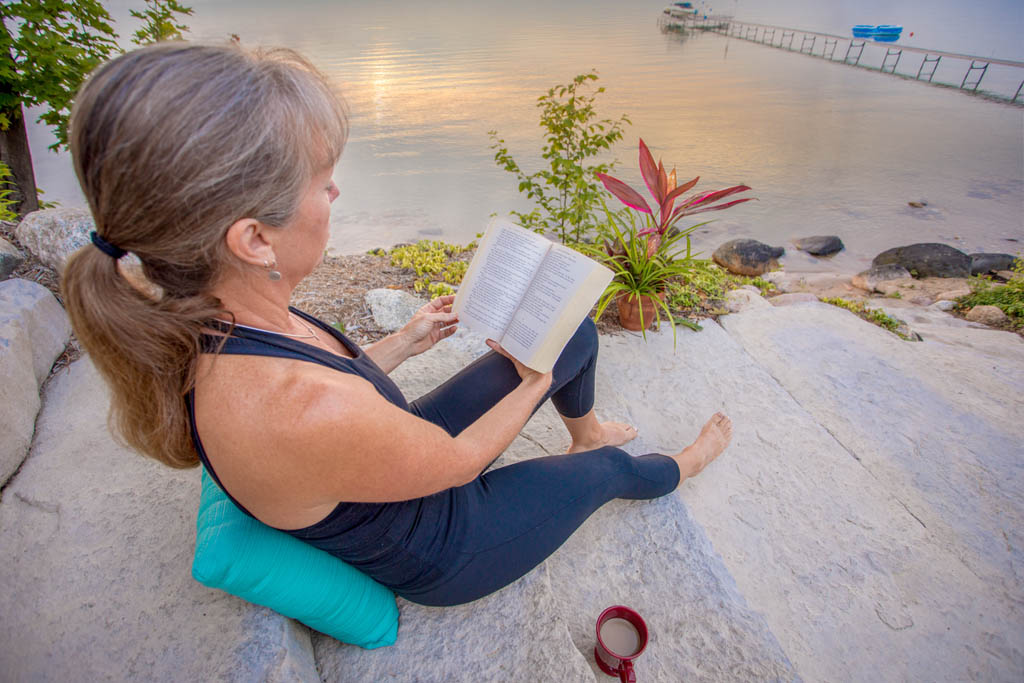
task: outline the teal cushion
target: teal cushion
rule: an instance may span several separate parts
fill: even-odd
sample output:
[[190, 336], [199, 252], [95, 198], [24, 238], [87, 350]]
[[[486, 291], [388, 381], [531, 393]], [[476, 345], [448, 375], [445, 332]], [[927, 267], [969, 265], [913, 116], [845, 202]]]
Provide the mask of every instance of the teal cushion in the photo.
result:
[[202, 489], [197, 521], [197, 539], [192, 571], [193, 577], [204, 585], [222, 590], [250, 602], [265, 606], [338, 640], [370, 649], [394, 644], [397, 636], [398, 614], [394, 593], [336, 557], [266, 525], [242, 512], [215, 483], [204, 468], [202, 475]]

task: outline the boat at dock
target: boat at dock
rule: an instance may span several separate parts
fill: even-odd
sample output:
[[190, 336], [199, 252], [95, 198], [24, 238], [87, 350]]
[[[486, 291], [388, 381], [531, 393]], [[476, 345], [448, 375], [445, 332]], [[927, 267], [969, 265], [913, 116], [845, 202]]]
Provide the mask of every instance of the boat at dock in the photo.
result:
[[856, 25], [852, 27], [852, 33], [855, 38], [872, 39], [878, 42], [894, 42], [899, 39], [904, 27], [897, 25]]

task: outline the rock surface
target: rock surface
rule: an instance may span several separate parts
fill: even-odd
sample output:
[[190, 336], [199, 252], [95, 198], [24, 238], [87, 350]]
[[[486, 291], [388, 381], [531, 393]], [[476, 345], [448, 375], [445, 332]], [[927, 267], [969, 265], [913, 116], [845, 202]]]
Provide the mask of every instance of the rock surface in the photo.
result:
[[914, 277], [968, 277], [971, 273], [971, 257], [951, 246], [939, 243], [920, 243], [911, 245], [889, 249], [877, 255], [873, 260], [872, 265], [877, 266], [893, 264], [905, 267]]
[[797, 248], [810, 254], [817, 256], [830, 256], [844, 249], [844, 245], [841, 239], [837, 236], [832, 235], [830, 236], [814, 236], [795, 239], [794, 243]]
[[973, 307], [965, 316], [967, 320], [993, 326], [1004, 324], [1008, 320], [1008, 316], [998, 307], [993, 305], [978, 305]]
[[35, 211], [27, 215], [16, 228], [15, 234], [20, 243], [41, 261], [58, 272], [62, 272], [68, 257], [75, 251], [89, 243], [89, 232], [94, 229], [94, 223], [89, 210], [76, 208], [58, 208]]
[[419, 309], [427, 302], [403, 290], [397, 290], [383, 288], [366, 291], [365, 299], [372, 312], [375, 324], [379, 327], [389, 332], [396, 331], [405, 325]]
[[199, 470], [175, 471], [115, 445], [106, 430], [107, 396], [105, 386], [87, 357], [55, 377], [49, 386], [31, 455], [3, 493], [0, 505], [0, 543], [5, 557], [0, 566], [0, 615], [0, 668], [6, 680], [98, 681], [103, 680], [196, 681], [317, 681], [309, 630], [286, 618], [196, 583], [190, 575], [199, 492]]
[[757, 292], [742, 288], [727, 291], [725, 300], [726, 308], [731, 312], [737, 312], [755, 307], [761, 307], [769, 305], [767, 301]]
[[768, 300], [771, 305], [776, 306], [782, 306], [803, 303], [811, 303], [818, 302], [818, 298], [815, 294], [808, 292], [791, 292], [772, 297]]
[[971, 294], [971, 291], [969, 287], [960, 287], [936, 293], [935, 296], [936, 300], [943, 300], [954, 301], [959, 298]]
[[0, 237], [0, 280], [6, 280], [24, 261], [24, 255], [12, 244], [4, 238]]
[[891, 264], [875, 266], [854, 276], [851, 281], [853, 285], [869, 292], [876, 291], [879, 284], [883, 282], [900, 279], [906, 279], [911, 278], [910, 272], [905, 268], [899, 265]]
[[773, 247], [752, 239], [735, 239], [727, 242], [719, 246], [712, 255], [713, 260], [719, 265], [733, 273], [750, 276], [760, 275], [778, 267], [777, 259], [783, 255], [784, 251], [783, 247]]
[[32, 439], [36, 417], [40, 407], [39, 387], [47, 377], [56, 358], [63, 352], [70, 335], [70, 325], [63, 309], [54, 296], [44, 286], [20, 278], [0, 282], [0, 434], [4, 435], [0, 443], [0, 486], [15, 472], [27, 455]]
[[975, 253], [970, 255], [971, 263], [970, 270], [972, 275], [995, 273], [1003, 271], [1011, 270], [1015, 259], [1014, 255], [1003, 253]]
[[[787, 427], [791, 434], [780, 441], [768, 434], [772, 421], [758, 420], [744, 428], [758, 435], [758, 462], [738, 464], [740, 487], [753, 493], [754, 526], [773, 531], [762, 544], [771, 560], [751, 562], [758, 545], [727, 544], [712, 529], [708, 532], [747, 597], [758, 594], [742, 577], [755, 572], [765, 588], [765, 602], [756, 602], [801, 675], [810, 680], [837, 679], [870, 680], [883, 670], [887, 679], [962, 680], [977, 677], [993, 680], [1019, 680], [1024, 670], [1024, 616], [1021, 612], [1024, 504], [1024, 480], [1017, 475], [1024, 436], [1024, 342], [1012, 333], [947, 326], [947, 338], [925, 336], [924, 343], [908, 344], [838, 308], [803, 306], [744, 313], [722, 319], [728, 332], [834, 440], [832, 446], [806, 451], [790, 442], [809, 438], [803, 427]], [[699, 522], [725, 527], [725, 536], [745, 530], [720, 520], [741, 512], [743, 498], [731, 483], [702, 478], [694, 486], [707, 488], [694, 512]], [[773, 617], [788, 613], [801, 630], [817, 622], [821, 634], [806, 633], [808, 653], [829, 651], [828, 658], [803, 661]], [[767, 453], [785, 453], [785, 465], [766, 480]], [[808, 484], [768, 488], [774, 476]], [[777, 409], [773, 394], [761, 394], [757, 399]], [[809, 597], [814, 585], [827, 602], [826, 606]], [[741, 557], [746, 570], [736, 569], [729, 559]], [[771, 509], [792, 516], [773, 521]], [[810, 538], [827, 539], [820, 549]], [[831, 501], [817, 498], [827, 490]], [[765, 606], [775, 596], [777, 607]]]

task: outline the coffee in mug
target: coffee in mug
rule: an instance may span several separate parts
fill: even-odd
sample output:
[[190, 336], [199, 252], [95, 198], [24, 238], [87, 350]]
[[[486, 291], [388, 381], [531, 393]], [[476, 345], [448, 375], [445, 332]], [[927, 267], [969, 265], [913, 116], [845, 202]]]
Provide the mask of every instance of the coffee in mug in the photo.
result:
[[618, 677], [622, 683], [636, 683], [636, 677], [632, 662], [645, 650], [648, 639], [648, 630], [646, 624], [637, 612], [627, 607], [619, 605], [611, 607], [603, 611], [597, 620], [596, 629], [597, 642], [594, 650], [596, 663], [605, 674]]
[[606, 648], [614, 654], [625, 657], [631, 657], [639, 650], [640, 638], [638, 630], [628, 621], [622, 618], [609, 618], [602, 626], [600, 630], [600, 637]]

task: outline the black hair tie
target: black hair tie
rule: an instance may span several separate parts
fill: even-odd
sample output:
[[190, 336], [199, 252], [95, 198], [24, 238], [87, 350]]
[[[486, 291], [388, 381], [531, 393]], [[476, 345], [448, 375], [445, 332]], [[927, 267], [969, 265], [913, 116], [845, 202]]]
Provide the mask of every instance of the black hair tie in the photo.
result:
[[127, 254], [128, 252], [108, 242], [98, 235], [97, 231], [91, 231], [90, 236], [91, 240], [94, 245], [103, 252], [114, 259], [117, 260]]

